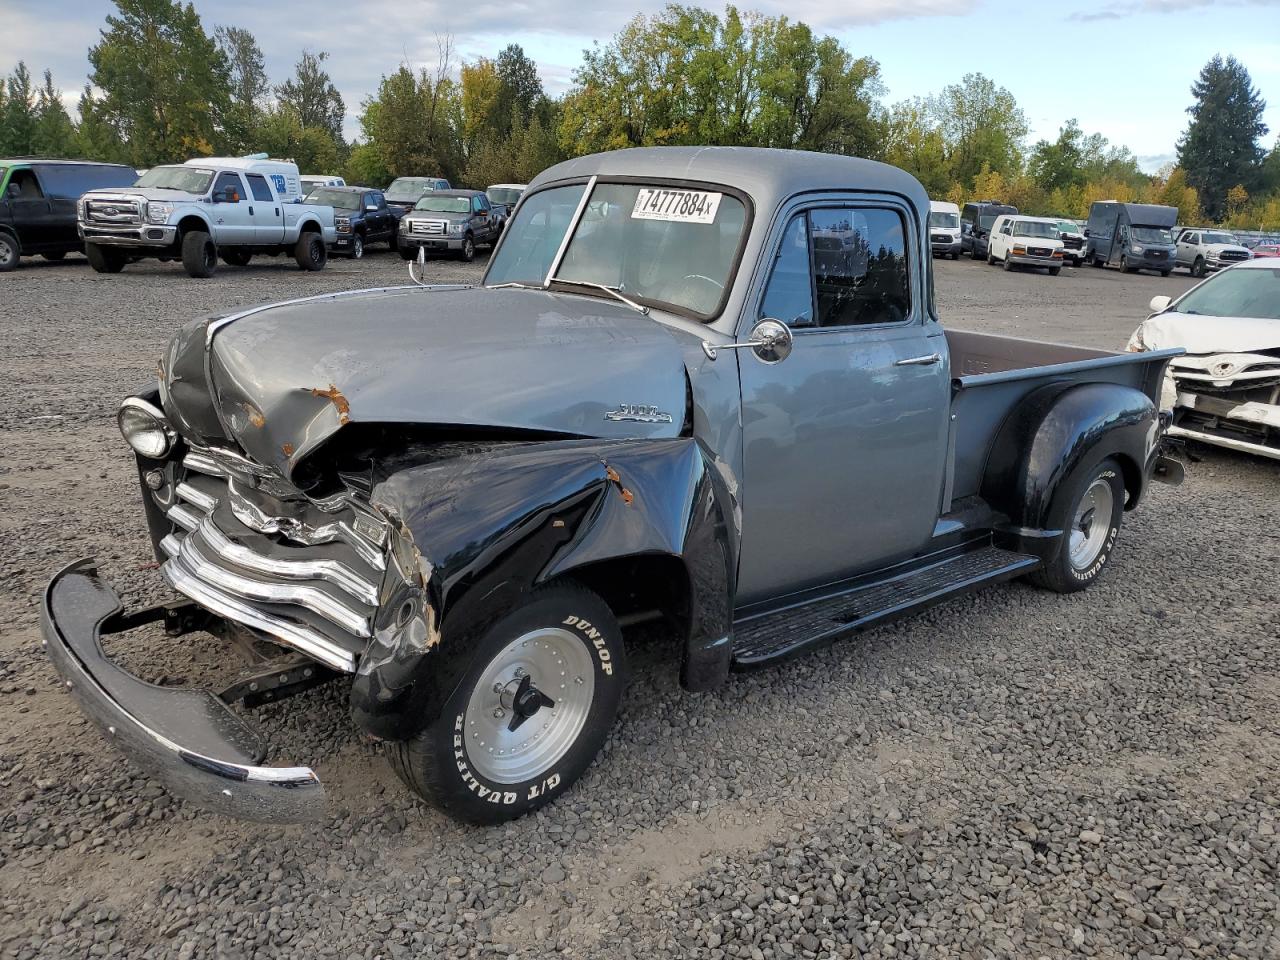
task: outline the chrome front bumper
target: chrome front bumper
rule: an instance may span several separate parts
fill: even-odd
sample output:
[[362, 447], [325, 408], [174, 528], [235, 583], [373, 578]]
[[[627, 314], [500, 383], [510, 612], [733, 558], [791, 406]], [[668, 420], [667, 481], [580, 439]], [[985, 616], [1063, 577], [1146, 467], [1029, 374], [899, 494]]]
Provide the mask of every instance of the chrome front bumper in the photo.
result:
[[[122, 753], [175, 794], [207, 810], [235, 818], [271, 823], [309, 822], [325, 816], [325, 792], [311, 768], [262, 766], [266, 748], [259, 734], [210, 691], [156, 686], [133, 676], [107, 658], [100, 637], [162, 620], [175, 622], [193, 608], [154, 608], [125, 616], [116, 593], [99, 576], [91, 560], [81, 560], [55, 574], [45, 592], [42, 614], [43, 643], [69, 693]], [[192, 628], [174, 627], [178, 634]]]
[[176, 226], [155, 225], [146, 223], [123, 226], [106, 226], [88, 225], [80, 221], [77, 226], [80, 236], [84, 241], [106, 246], [149, 247], [170, 247], [176, 243], [178, 231]]

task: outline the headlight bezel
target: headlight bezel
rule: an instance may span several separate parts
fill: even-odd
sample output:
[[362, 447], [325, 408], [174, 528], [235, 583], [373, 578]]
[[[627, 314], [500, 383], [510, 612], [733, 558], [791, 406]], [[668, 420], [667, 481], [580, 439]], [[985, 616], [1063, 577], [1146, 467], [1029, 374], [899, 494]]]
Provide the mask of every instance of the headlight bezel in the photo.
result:
[[153, 225], [166, 225], [172, 215], [175, 207], [173, 203], [168, 201], [146, 201], [146, 216], [147, 222]]
[[[137, 455], [151, 460], [164, 460], [177, 444], [178, 435], [162, 411], [153, 404], [139, 397], [129, 397], [122, 401], [117, 413], [117, 426], [126, 442]], [[155, 442], [147, 444], [142, 438], [149, 435]]]
[[449, 234], [455, 236], [461, 236], [465, 233], [466, 227], [466, 223], [454, 222], [449, 223]]

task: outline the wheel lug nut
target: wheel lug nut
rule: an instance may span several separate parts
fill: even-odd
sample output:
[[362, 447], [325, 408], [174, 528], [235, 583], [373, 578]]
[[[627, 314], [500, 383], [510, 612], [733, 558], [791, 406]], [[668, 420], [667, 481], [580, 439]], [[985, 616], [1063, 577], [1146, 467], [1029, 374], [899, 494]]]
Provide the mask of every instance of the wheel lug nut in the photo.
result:
[[516, 677], [522, 679], [526, 676], [526, 671], [522, 667], [517, 667], [514, 672]]
[[502, 719], [505, 715], [505, 711], [501, 708], [494, 709], [493, 715], [495, 719]]

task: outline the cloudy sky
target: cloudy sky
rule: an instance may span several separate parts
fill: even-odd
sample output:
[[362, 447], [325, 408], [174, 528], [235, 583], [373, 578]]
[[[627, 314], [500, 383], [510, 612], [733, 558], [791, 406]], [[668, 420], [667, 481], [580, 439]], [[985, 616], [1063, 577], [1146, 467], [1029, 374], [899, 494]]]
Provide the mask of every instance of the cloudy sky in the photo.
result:
[[[981, 71], [1013, 92], [1032, 125], [1032, 139], [1055, 136], [1062, 121], [1075, 116], [1087, 132], [1100, 131], [1114, 143], [1128, 144], [1149, 171], [1172, 159], [1176, 139], [1185, 126], [1190, 85], [1202, 64], [1216, 52], [1240, 58], [1267, 100], [1268, 147], [1280, 132], [1280, 0], [1085, 0], [1076, 4], [1013, 4], [991, 0], [763, 0], [739, 6], [800, 19], [880, 62], [890, 101], [933, 93], [971, 71]], [[478, 0], [448, 3], [437, 0], [352, 0], [336, 15], [319, 12], [329, 5], [310, 0], [194, 0], [208, 31], [220, 23], [248, 28], [258, 37], [273, 82], [287, 77], [302, 47], [330, 52], [329, 69], [348, 106], [347, 136], [357, 136], [359, 104], [397, 64], [433, 65], [439, 34], [449, 33], [461, 58], [491, 55], [511, 41], [520, 43], [539, 64], [547, 90], [558, 93], [568, 85], [584, 48], [607, 39], [635, 13], [659, 10], [663, 1]], [[0, 70], [7, 73], [20, 58], [35, 72], [47, 66], [72, 103], [88, 71], [86, 55], [114, 5], [107, 0], [0, 0]]]

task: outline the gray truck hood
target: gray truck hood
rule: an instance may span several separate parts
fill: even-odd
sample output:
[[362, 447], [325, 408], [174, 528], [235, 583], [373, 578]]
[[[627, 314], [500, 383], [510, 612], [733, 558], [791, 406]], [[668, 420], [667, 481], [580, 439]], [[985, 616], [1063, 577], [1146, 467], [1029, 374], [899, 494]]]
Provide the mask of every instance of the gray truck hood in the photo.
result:
[[102, 188], [87, 192], [86, 196], [92, 197], [101, 196], [117, 197], [122, 196], [142, 198], [152, 201], [163, 201], [185, 203], [201, 202], [204, 198], [204, 194], [193, 194], [182, 191], [152, 188], [128, 187]]
[[186, 437], [205, 444], [233, 440], [255, 460], [288, 476], [297, 464], [348, 423], [406, 423], [521, 430], [591, 438], [653, 438], [678, 436], [685, 418], [686, 376], [679, 333], [622, 305], [582, 296], [537, 290], [452, 287], [406, 287], [311, 298], [188, 324], [174, 337], [160, 372], [165, 410]]

